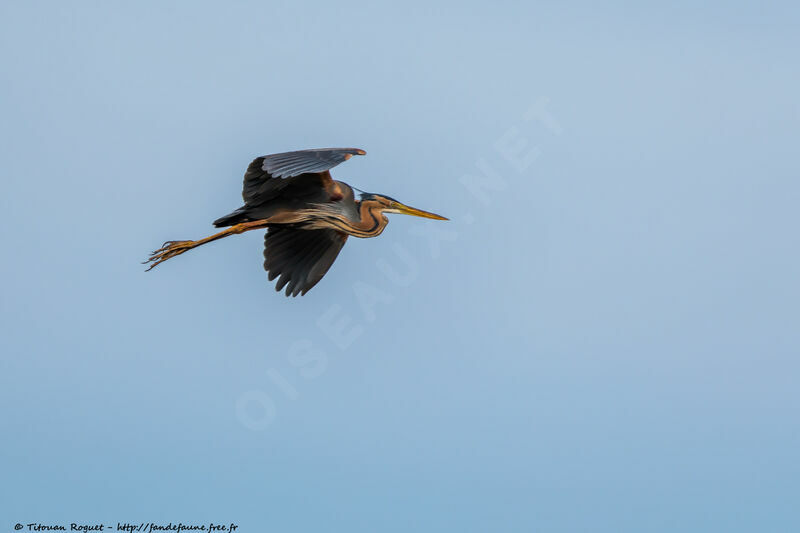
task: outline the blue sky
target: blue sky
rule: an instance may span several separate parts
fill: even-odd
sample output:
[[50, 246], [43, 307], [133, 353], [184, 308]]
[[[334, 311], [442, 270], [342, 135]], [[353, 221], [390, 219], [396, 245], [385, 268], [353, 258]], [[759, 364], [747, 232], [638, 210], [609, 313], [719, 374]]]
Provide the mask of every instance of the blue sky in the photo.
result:
[[[642, 5], [549, 2], [344, 4], [283, 2], [186, 3], [8, 2], [0, 6], [3, 211], [1, 407], [3, 428], [0, 528], [20, 523], [235, 522], [241, 531], [790, 531], [800, 529], [800, 448], [798, 228], [800, 95], [800, 11], [796, 3], [694, 2]], [[452, 218], [446, 223], [396, 215], [379, 239], [350, 239], [325, 279], [302, 299], [277, 295], [262, 269], [262, 236], [254, 232], [205, 246], [145, 274], [139, 262], [164, 240], [198, 238], [213, 232], [210, 221], [240, 206], [241, 176], [252, 157], [268, 153], [323, 146], [356, 146], [369, 152], [335, 169], [337, 179]]]

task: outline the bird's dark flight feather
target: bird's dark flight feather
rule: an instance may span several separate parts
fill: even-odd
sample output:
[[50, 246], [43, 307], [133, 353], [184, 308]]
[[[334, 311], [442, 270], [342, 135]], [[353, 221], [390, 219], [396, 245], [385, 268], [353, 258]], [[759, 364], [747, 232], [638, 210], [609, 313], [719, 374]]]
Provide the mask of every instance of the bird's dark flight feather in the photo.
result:
[[276, 290], [279, 291], [286, 287], [285, 296], [303, 295], [321, 280], [335, 260], [346, 241], [347, 234], [331, 229], [306, 230], [283, 226], [271, 226], [265, 235], [264, 266], [270, 281], [277, 277]]

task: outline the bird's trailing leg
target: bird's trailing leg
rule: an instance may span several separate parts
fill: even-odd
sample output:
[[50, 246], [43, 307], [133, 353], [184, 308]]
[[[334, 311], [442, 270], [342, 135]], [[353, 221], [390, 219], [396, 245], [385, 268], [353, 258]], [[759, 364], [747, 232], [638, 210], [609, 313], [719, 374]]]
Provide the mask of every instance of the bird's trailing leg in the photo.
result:
[[231, 235], [243, 233], [243, 232], [266, 227], [266, 221], [260, 219], [259, 221], [247, 222], [234, 225], [222, 231], [208, 237], [195, 241], [168, 241], [160, 248], [152, 253], [147, 261], [142, 264], [149, 264], [148, 271], [166, 260], [181, 254], [196, 247]]

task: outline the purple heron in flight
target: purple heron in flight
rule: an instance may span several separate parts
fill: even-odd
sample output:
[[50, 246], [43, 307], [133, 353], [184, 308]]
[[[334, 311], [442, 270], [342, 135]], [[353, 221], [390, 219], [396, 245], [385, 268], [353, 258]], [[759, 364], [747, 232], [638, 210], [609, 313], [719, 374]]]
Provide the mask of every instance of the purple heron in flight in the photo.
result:
[[330, 169], [356, 155], [366, 155], [364, 150], [353, 148], [328, 148], [281, 153], [258, 157], [248, 167], [244, 176], [243, 193], [244, 206], [214, 221], [214, 226], [227, 228], [208, 237], [195, 241], [168, 241], [145, 261], [149, 270], [163, 262], [198, 246], [232, 235], [256, 229], [267, 229], [265, 236], [264, 266], [270, 281], [277, 278], [276, 291], [284, 290], [287, 296], [303, 295], [318, 283], [333, 263], [349, 236], [365, 238], [379, 236], [389, 222], [384, 213], [399, 213], [440, 220], [449, 220], [444, 217], [405, 205], [387, 196], [359, 191], [345, 183], [331, 179]]

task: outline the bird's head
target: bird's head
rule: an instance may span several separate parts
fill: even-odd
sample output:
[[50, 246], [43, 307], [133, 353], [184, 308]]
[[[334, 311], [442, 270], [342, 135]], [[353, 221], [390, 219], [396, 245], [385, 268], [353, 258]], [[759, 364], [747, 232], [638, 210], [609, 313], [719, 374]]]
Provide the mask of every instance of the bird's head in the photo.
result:
[[445, 217], [429, 212], [408, 206], [390, 197], [375, 193], [368, 193], [355, 189], [356, 197], [359, 202], [366, 203], [371, 207], [384, 213], [395, 213], [404, 214], [439, 220], [450, 220]]

